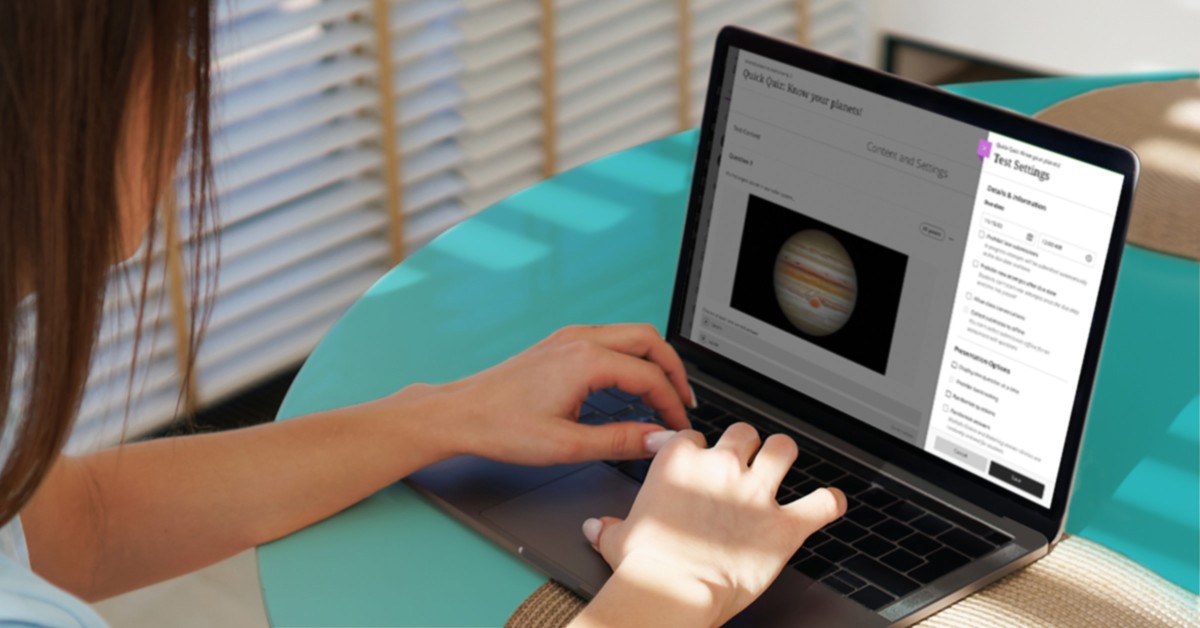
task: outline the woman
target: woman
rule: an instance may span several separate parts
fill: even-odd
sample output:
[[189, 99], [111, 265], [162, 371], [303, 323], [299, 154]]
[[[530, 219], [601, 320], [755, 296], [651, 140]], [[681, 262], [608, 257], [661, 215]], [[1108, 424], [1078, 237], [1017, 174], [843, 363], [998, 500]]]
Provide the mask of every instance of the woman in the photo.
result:
[[[806, 536], [844, 511], [844, 496], [824, 489], [781, 508], [772, 498], [797, 452], [793, 441], [778, 435], [761, 442], [752, 428], [738, 423], [711, 448], [688, 425], [684, 405], [694, 403], [680, 359], [649, 325], [566, 328], [495, 368], [444, 386], [414, 385], [375, 402], [232, 432], [155, 440], [78, 457], [60, 454], [79, 404], [102, 307], [107, 268], [155, 240], [153, 214], [182, 152], [190, 166], [192, 229], [205, 228], [209, 190], [208, 103], [212, 8], [207, 0], [7, 0], [0, 4], [0, 397], [6, 400], [0, 483], [0, 549], [0, 622], [62, 625], [103, 623], [80, 599], [98, 600], [196, 569], [326, 518], [422, 467], [456, 454], [474, 454], [512, 463], [543, 465], [592, 459], [658, 457], [627, 520], [608, 518], [584, 522], [583, 534], [615, 569], [615, 575], [576, 622], [580, 625], [694, 625], [722, 623], [763, 592]], [[642, 395], [674, 430], [639, 424], [587, 427], [572, 420], [588, 391], [610, 386]], [[31, 339], [23, 400], [14, 400], [12, 383], [24, 311]], [[204, 311], [192, 311], [192, 344], [198, 341]], [[206, 263], [204, 249], [197, 247], [194, 277]], [[193, 286], [193, 303], [201, 303], [200, 286]]]

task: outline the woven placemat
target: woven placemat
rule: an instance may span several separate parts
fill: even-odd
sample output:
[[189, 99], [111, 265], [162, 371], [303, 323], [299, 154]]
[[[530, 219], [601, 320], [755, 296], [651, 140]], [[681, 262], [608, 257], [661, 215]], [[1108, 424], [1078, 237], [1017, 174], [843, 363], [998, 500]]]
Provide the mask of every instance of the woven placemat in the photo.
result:
[[1056, 104], [1034, 115], [1038, 119], [1133, 148], [1141, 160], [1141, 176], [1134, 202], [1128, 238], [1130, 242], [1146, 248], [1200, 261], [1200, 80], [1188, 79], [1162, 82], [1146, 82], [1095, 90]]
[[[940, 612], [918, 625], [927, 628], [972, 626], [987, 627], [1033, 626], [1094, 628], [1105, 626], [1174, 627], [1199, 627], [1197, 597], [1116, 552], [1081, 537], [1066, 536], [1046, 557]], [[556, 628], [567, 625], [585, 606], [585, 602], [552, 580], [541, 587], [519, 606], [505, 626], [517, 628]]]

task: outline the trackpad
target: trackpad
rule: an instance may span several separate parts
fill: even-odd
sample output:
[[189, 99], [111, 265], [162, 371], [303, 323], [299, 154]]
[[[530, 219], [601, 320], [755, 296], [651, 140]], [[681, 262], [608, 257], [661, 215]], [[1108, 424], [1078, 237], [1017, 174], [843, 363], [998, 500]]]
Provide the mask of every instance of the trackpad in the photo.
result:
[[[582, 536], [581, 523], [589, 517], [607, 516], [626, 517], [640, 488], [638, 484], [606, 465], [594, 464], [482, 512], [482, 517], [517, 542], [525, 559], [569, 588], [589, 598], [594, 596], [613, 572]], [[786, 568], [769, 590], [729, 624], [739, 626], [881, 626], [890, 623], [882, 617], [852, 602], [794, 570]]]
[[520, 544], [525, 558], [567, 586], [590, 597], [594, 595], [612, 573], [606, 562], [594, 551], [581, 532], [581, 524], [589, 517], [611, 516], [624, 518], [628, 513], [641, 486], [604, 464], [594, 464], [537, 489], [482, 512], [481, 516]]

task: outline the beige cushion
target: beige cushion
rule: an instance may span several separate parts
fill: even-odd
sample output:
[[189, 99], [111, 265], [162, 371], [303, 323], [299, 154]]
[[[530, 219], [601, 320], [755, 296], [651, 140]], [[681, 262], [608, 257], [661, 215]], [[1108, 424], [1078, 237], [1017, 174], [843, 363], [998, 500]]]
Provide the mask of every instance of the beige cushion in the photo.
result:
[[[1047, 556], [1028, 567], [998, 581], [919, 624], [923, 627], [1000, 626], [1041, 626], [1095, 628], [1111, 626], [1200, 626], [1197, 613], [1197, 597], [1123, 556], [1098, 544], [1080, 537], [1067, 536]], [[552, 580], [534, 592], [514, 613], [506, 625], [514, 627], [555, 628], [566, 625], [585, 606], [585, 602]]]
[[1129, 241], [1140, 246], [1166, 253], [1200, 260], [1200, 80], [1188, 79], [1174, 81], [1137, 83], [1092, 91], [1056, 104], [1034, 115], [1039, 119], [1132, 148], [1140, 156], [1142, 169], [1131, 218]]

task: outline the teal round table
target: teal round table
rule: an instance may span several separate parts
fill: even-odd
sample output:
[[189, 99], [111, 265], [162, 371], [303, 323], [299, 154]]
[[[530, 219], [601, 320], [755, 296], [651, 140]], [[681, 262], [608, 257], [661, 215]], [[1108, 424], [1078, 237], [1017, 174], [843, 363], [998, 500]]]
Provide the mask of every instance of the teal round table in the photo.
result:
[[[540, 183], [501, 202], [443, 234], [384, 276], [346, 313], [312, 353], [292, 385], [279, 413], [279, 420], [380, 397], [413, 382], [449, 382], [499, 362], [567, 324], [648, 321], [665, 328], [697, 134], [691, 130], [609, 156]], [[1081, 457], [1067, 529], [1115, 549], [1195, 593], [1197, 589], [1200, 495], [1197, 478], [1200, 404], [1200, 264], [1130, 245], [1126, 248]], [[265, 607], [274, 625], [439, 626], [498, 625], [546, 578], [447, 516], [403, 485], [396, 484], [331, 518], [257, 550]], [[1087, 90], [1138, 80], [1163, 80], [1195, 75], [1167, 74], [1016, 81], [952, 86], [951, 91], [1029, 114]]]

